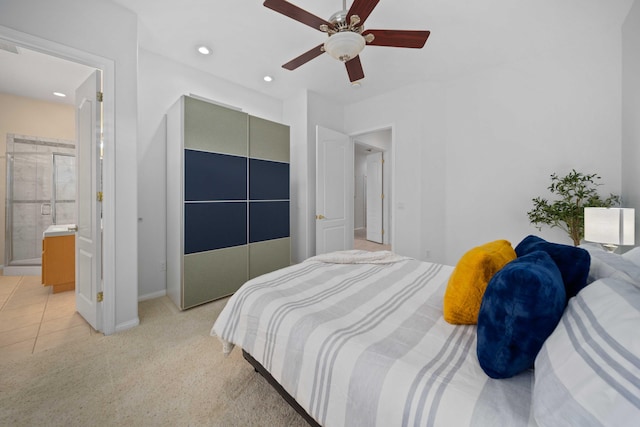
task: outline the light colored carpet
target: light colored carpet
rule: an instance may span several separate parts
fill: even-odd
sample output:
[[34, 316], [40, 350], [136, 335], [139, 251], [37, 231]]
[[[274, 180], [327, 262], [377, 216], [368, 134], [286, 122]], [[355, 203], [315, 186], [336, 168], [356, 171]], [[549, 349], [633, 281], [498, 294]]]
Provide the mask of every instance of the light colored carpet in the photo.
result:
[[105, 426], [109, 425], [150, 426], [308, 426], [305, 422], [242, 357], [241, 350], [235, 349], [228, 358], [223, 357], [218, 339], [209, 335], [213, 322], [227, 301], [223, 300], [180, 312], [167, 297], [139, 303], [140, 326], [111, 336], [96, 335], [89, 341], [78, 342], [32, 355], [16, 361], [0, 361], [0, 425], [5, 426]]

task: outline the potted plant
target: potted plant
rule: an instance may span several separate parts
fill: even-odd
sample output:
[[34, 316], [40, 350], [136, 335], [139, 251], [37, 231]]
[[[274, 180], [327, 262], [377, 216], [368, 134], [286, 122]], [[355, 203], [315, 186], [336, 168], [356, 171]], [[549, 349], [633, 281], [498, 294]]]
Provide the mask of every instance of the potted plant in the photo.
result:
[[602, 198], [597, 192], [596, 187], [603, 184], [595, 182], [602, 178], [596, 174], [584, 174], [573, 169], [567, 176], [560, 177], [554, 172], [551, 176], [551, 184], [547, 189], [553, 194], [557, 195], [560, 199], [551, 202], [541, 197], [532, 199], [534, 205], [533, 209], [527, 212], [530, 222], [540, 230], [544, 224], [552, 228], [558, 227], [568, 233], [575, 246], [579, 245], [584, 235], [584, 207], [612, 207], [620, 204], [620, 195], [611, 194], [606, 198]]

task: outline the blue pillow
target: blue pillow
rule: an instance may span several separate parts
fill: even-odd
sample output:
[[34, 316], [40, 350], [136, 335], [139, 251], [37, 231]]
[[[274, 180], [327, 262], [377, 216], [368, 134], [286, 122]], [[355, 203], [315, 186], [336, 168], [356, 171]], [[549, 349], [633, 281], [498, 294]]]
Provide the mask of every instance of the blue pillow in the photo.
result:
[[546, 338], [553, 332], [563, 313], [566, 300], [565, 290], [559, 269], [549, 255], [543, 251], [536, 251], [512, 261], [495, 274], [488, 285], [483, 298], [478, 316], [477, 337], [477, 354], [480, 365], [488, 376], [498, 379], [511, 377], [531, 367]]
[[530, 235], [525, 238], [516, 246], [515, 251], [518, 257], [540, 250], [547, 252], [555, 262], [561, 273], [566, 293], [566, 301], [577, 294], [580, 290], [586, 286], [588, 277], [591, 259], [588, 251], [577, 247], [549, 242], [537, 236]]

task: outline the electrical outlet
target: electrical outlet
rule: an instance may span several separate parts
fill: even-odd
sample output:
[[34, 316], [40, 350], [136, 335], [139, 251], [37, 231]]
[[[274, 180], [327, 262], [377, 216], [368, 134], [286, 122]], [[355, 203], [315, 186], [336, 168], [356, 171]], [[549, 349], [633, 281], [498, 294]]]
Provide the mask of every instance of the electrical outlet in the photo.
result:
[[160, 265], [160, 270], [162, 271], [166, 271], [166, 262], [161, 262]]
[[427, 258], [428, 260], [431, 256], [431, 252], [430, 250], [426, 250], [425, 253], [426, 260]]

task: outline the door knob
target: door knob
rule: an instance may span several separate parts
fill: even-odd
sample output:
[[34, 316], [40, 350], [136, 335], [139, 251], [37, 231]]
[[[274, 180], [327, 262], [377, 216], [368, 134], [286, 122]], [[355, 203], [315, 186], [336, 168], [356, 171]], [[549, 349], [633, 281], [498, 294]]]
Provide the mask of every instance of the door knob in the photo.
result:
[[325, 219], [327, 218], [324, 215], [320, 214], [318, 215], [316, 215], [316, 219], [320, 220]]

